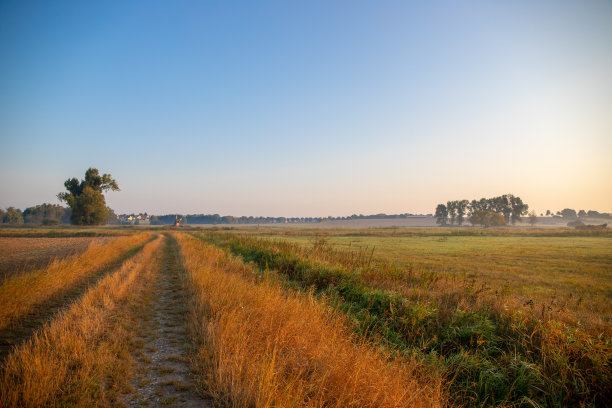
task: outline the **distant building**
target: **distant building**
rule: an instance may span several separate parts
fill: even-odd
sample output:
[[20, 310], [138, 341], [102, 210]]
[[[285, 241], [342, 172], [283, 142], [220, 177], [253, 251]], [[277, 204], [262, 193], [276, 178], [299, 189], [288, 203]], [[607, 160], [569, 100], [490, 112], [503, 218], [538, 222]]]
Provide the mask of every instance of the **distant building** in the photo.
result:
[[141, 213], [137, 214], [121, 214], [117, 216], [118, 222], [121, 224], [127, 225], [131, 224], [132, 225], [136, 224], [142, 225], [146, 225], [150, 223], [150, 216], [146, 213]]

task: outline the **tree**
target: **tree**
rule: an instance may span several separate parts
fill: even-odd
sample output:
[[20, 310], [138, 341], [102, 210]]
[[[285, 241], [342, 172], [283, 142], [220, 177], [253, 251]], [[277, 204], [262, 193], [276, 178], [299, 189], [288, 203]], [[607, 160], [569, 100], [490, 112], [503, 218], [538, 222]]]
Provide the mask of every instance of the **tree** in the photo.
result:
[[483, 225], [484, 227], [497, 226], [501, 226], [505, 225], [505, 221], [502, 214], [490, 211], [479, 211], [471, 215], [469, 221], [474, 225]]
[[17, 209], [13, 207], [7, 207], [6, 212], [3, 217], [3, 222], [9, 224], [22, 224], [25, 222], [24, 221], [21, 210]]
[[578, 213], [578, 217], [583, 218], [581, 217], [586, 217], [587, 215], [586, 211], [584, 210], [580, 210]]
[[76, 225], [100, 225], [105, 223], [107, 215], [107, 209], [104, 197], [101, 193], [88, 186], [85, 186], [81, 194], [74, 200], [74, 204], [72, 208], [73, 213], [71, 219], [72, 223]]
[[461, 201], [456, 201], [455, 206], [457, 214], [457, 222], [460, 227], [463, 224], [467, 209], [469, 204], [469, 200], [459, 200]]
[[512, 213], [512, 205], [511, 203], [514, 198], [514, 196], [510, 194], [499, 196], [488, 200], [489, 204], [487, 210], [490, 211], [503, 214], [506, 223], [510, 222], [510, 217]]
[[481, 198], [480, 200], [472, 200], [469, 206], [470, 214], [474, 214], [480, 211], [490, 211], [491, 209], [491, 200], [489, 200], [485, 198]]
[[442, 226], [446, 225], [448, 216], [448, 212], [447, 207], [443, 204], [439, 204], [436, 208], [435, 215], [437, 225], [438, 224], [442, 225]]
[[550, 210], [547, 210], [546, 212], [546, 216], [551, 216], [552, 215]]
[[4, 210], [0, 209], [0, 223], [3, 223], [4, 221]]
[[521, 198], [509, 194], [509, 198], [511, 209], [511, 221], [514, 225], [516, 222], [521, 220], [521, 216], [527, 213], [529, 206], [526, 204], [524, 204]]
[[66, 180], [64, 184], [68, 192], [63, 192], [58, 194], [58, 199], [67, 203], [72, 210], [71, 220], [72, 224], [79, 225], [97, 225], [102, 224], [107, 220], [108, 210], [103, 193], [108, 190], [117, 191], [119, 190], [117, 183], [109, 174], [104, 174], [100, 176], [98, 170], [94, 168], [89, 168], [85, 174], [85, 179], [79, 182], [76, 178]]
[[563, 209], [560, 213], [561, 216], [566, 219], [576, 219], [577, 217], [576, 211], [572, 209], [566, 208], [567, 209]]
[[446, 205], [447, 213], [447, 215], [450, 219], [451, 224], [454, 225], [456, 220], [457, 215], [456, 212], [456, 201], [448, 201]]

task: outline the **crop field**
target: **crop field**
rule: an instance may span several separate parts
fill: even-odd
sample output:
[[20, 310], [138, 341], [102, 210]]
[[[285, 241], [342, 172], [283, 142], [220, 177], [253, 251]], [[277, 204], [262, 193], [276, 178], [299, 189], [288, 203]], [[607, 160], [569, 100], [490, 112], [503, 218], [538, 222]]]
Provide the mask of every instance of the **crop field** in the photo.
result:
[[[61, 229], [5, 231], [0, 239], [0, 265], [15, 265], [0, 284], [0, 407], [139, 407], [143, 406], [298, 407], [521, 407], [606, 406], [612, 398], [612, 234], [607, 231], [578, 231], [566, 229], [511, 229], [489, 230], [428, 228], [334, 229], [284, 228]], [[49, 255], [44, 261], [35, 261], [38, 253]]]
[[107, 238], [76, 237], [54, 238], [39, 238], [17, 237], [12, 238], [0, 237], [0, 283], [12, 275], [27, 272], [45, 266], [54, 260], [59, 259], [84, 251], [91, 244], [95, 242], [104, 242]]

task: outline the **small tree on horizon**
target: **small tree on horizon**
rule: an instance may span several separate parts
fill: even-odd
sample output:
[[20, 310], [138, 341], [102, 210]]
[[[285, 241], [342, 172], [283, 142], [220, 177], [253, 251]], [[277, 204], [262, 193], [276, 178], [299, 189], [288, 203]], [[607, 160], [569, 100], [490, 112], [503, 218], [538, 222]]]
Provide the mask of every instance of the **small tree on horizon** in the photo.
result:
[[455, 203], [455, 207], [457, 212], [457, 222], [460, 227], [463, 224], [468, 207], [470, 203], [468, 200], [460, 200]]
[[522, 198], [511, 195], [508, 194], [511, 208], [511, 214], [510, 219], [512, 224], [514, 224], [518, 221], [521, 221], [521, 216], [527, 214], [529, 207], [527, 204], [523, 203]]
[[448, 201], [446, 205], [447, 213], [447, 215], [450, 219], [451, 225], [454, 225], [456, 220], [457, 215], [456, 212], [456, 201]]
[[436, 209], [435, 213], [436, 223], [440, 225], [444, 226], [447, 224], [448, 212], [447, 207], [443, 204], [439, 204]]

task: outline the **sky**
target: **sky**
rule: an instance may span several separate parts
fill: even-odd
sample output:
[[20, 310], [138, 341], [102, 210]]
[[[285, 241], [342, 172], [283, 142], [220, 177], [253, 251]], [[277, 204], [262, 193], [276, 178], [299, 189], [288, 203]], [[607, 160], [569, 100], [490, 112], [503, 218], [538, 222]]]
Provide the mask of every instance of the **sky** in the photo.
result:
[[603, 0], [567, 1], [188, 1], [0, 1], [0, 207], [14, 206], [22, 209], [45, 202], [56, 203], [66, 178], [82, 177], [89, 166], [114, 176], [122, 191], [106, 193], [107, 203], [118, 213], [210, 213], [263, 216], [332, 216], [382, 213], [432, 213], [438, 203], [459, 199], [475, 199], [511, 193], [520, 197], [538, 212], [567, 208], [612, 212], [612, 2]]

